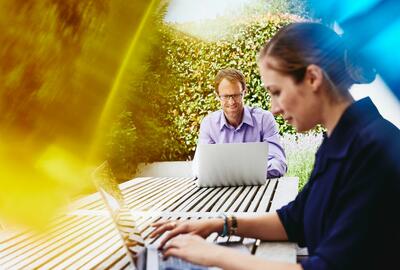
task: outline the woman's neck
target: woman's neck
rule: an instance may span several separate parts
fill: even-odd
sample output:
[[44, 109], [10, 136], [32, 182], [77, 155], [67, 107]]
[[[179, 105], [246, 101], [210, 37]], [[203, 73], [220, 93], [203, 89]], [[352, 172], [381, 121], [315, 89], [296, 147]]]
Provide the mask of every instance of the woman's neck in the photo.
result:
[[323, 117], [323, 124], [327, 130], [327, 136], [330, 137], [334, 129], [335, 128], [346, 109], [352, 104], [354, 100], [350, 97], [351, 98], [342, 98], [338, 100], [328, 102], [327, 108], [324, 112]]

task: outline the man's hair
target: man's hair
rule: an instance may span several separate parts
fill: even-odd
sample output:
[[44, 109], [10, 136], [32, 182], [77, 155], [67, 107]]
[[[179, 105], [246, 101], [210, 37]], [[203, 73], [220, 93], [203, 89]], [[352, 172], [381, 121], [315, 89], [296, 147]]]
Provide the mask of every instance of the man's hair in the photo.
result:
[[214, 83], [215, 91], [218, 95], [218, 89], [219, 85], [223, 79], [227, 79], [229, 82], [233, 83], [238, 82], [240, 83], [242, 87], [242, 91], [246, 90], [246, 85], [245, 78], [241, 71], [235, 69], [229, 68], [227, 69], [223, 69], [218, 72], [215, 78]]

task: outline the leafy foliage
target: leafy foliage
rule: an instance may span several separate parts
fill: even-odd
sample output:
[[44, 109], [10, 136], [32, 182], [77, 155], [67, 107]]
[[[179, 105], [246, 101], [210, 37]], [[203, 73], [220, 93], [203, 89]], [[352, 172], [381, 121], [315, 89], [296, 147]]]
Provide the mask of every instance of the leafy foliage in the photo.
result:
[[315, 154], [322, 141], [323, 137], [321, 132], [310, 132], [306, 134], [284, 134], [282, 138], [282, 142], [285, 149], [288, 165], [288, 169], [287, 176], [294, 176], [299, 177], [299, 190], [301, 190], [309, 178], [314, 164], [315, 158]]
[[[256, 106], [266, 109], [270, 109], [270, 98], [267, 92], [263, 88], [257, 66], [257, 56], [260, 49], [277, 31], [281, 27], [295, 19], [289, 16], [270, 16], [254, 18], [237, 22], [230, 26], [224, 38], [216, 41], [201, 40], [177, 30], [173, 25], [159, 25], [160, 40], [151, 44], [153, 52], [145, 67], [147, 71], [142, 75], [132, 74], [131, 83], [125, 97], [126, 101], [125, 109], [119, 118], [119, 124], [115, 125], [110, 136], [111, 141], [108, 156], [113, 157], [119, 156], [123, 162], [111, 162], [113, 168], [121, 177], [126, 178], [133, 175], [139, 162], [148, 162], [164, 160], [191, 160], [196, 147], [200, 123], [203, 117], [220, 108], [214, 92], [213, 81], [216, 74], [222, 68], [233, 68], [240, 69], [246, 77], [248, 92], [245, 98], [245, 103], [252, 106]], [[295, 130], [280, 117], [276, 117], [281, 133], [295, 133]], [[135, 128], [136, 137], [128, 140], [132, 127]], [[132, 121], [126, 121], [127, 117], [132, 117]], [[130, 165], [123, 165], [124, 161]]]
[[[270, 97], [263, 87], [257, 65], [257, 56], [260, 49], [277, 31], [281, 27], [291, 22], [293, 18], [286, 16], [270, 16], [254, 18], [248, 21], [241, 21], [232, 26], [229, 34], [224, 39], [216, 41], [202, 41], [188, 36], [167, 27], [161, 30], [164, 37], [164, 45], [167, 51], [167, 64], [171, 71], [171, 79], [175, 81], [170, 100], [170, 112], [166, 116], [171, 125], [169, 129], [170, 137], [174, 139], [167, 146], [166, 152], [170, 153], [170, 159], [174, 160], [191, 159], [194, 153], [197, 141], [200, 123], [203, 117], [220, 108], [214, 92], [213, 81], [218, 70], [225, 68], [235, 68], [241, 70], [246, 78], [248, 90], [245, 99], [246, 104], [266, 109], [270, 109]], [[294, 129], [279, 116], [277, 120], [281, 133], [295, 133]]]

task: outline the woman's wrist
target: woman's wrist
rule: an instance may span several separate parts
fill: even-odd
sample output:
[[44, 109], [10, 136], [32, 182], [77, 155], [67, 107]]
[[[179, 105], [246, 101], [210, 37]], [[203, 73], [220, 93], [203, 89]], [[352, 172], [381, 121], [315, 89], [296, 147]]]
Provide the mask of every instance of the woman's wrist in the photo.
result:
[[218, 230], [218, 233], [220, 237], [230, 236], [233, 235], [237, 235], [238, 223], [236, 216], [229, 214], [222, 213], [219, 217], [220, 218], [222, 222], [223, 220], [222, 230]]
[[214, 223], [215, 225], [213, 232], [217, 232], [220, 236], [222, 234], [224, 226], [224, 219], [220, 218], [216, 218]]

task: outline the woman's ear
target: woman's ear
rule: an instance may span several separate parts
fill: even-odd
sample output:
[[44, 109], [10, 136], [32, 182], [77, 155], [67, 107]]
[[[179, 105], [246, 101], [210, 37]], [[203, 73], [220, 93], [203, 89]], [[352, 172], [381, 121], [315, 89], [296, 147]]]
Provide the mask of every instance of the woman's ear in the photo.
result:
[[323, 76], [323, 71], [319, 66], [312, 64], [306, 67], [305, 82], [311, 87], [313, 91], [318, 91], [323, 82], [324, 74]]

